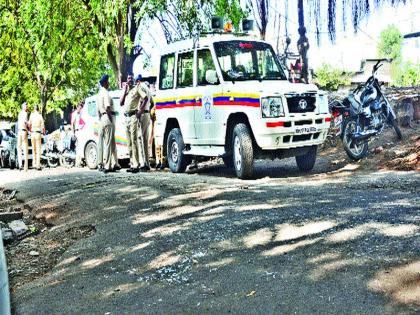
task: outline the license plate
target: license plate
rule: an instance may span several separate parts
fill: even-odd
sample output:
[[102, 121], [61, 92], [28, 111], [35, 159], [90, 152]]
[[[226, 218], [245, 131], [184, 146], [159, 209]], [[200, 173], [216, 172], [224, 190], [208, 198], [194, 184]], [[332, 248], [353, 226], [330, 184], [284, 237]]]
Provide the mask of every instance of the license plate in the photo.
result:
[[341, 114], [340, 116], [335, 117], [334, 120], [334, 125], [335, 135], [337, 136], [341, 134], [341, 130], [342, 122], [343, 118]]
[[295, 131], [296, 134], [301, 134], [314, 133], [318, 130], [317, 129], [316, 127], [302, 127], [300, 128], [296, 128]]

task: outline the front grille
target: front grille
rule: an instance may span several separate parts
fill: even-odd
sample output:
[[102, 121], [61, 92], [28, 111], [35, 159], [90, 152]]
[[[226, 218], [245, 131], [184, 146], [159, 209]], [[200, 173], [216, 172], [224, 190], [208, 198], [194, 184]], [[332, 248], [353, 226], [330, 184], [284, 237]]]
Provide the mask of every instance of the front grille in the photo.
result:
[[289, 113], [301, 113], [312, 112], [314, 111], [316, 107], [315, 102], [316, 104], [316, 96], [313, 94], [299, 94], [301, 95], [294, 94], [293, 94], [286, 95], [287, 103], [289, 111]]
[[297, 126], [308, 125], [312, 124], [312, 120], [303, 120], [301, 121], [296, 121], [295, 124]]
[[295, 142], [306, 141], [311, 139], [312, 134], [307, 134], [305, 135], [299, 135], [293, 136], [293, 140], [291, 141]]

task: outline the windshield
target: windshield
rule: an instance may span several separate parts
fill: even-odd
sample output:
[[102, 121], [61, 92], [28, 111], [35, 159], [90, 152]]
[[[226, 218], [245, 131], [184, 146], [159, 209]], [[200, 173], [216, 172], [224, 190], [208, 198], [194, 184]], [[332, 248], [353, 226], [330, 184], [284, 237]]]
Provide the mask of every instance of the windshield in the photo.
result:
[[259, 42], [245, 41], [241, 41], [222, 42], [214, 43], [216, 53], [222, 72], [224, 80], [229, 81], [234, 81], [239, 80], [243, 81], [248, 80], [286, 80], [286, 77], [280, 66], [272, 48], [269, 44]]

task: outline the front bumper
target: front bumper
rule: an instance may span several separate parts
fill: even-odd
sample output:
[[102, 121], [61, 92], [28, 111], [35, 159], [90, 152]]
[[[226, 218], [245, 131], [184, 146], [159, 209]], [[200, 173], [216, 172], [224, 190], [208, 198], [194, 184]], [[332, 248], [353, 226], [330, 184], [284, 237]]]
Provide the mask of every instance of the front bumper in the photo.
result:
[[259, 147], [264, 150], [271, 150], [293, 148], [323, 144], [326, 138], [330, 127], [331, 118], [331, 114], [317, 114], [315, 115], [301, 115], [293, 117], [284, 117], [276, 119], [262, 119], [252, 123], [255, 139]]

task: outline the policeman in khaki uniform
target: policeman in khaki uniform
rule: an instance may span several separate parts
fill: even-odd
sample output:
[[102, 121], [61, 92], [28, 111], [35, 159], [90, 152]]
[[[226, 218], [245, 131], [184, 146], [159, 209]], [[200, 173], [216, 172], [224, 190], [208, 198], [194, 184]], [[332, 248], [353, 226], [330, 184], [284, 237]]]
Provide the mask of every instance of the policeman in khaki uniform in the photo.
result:
[[115, 137], [115, 112], [113, 107], [113, 103], [108, 91], [109, 87], [109, 75], [103, 75], [99, 82], [101, 86], [97, 100], [97, 106], [100, 123], [99, 128], [98, 154], [99, 170], [105, 173], [111, 172], [120, 169], [117, 159]]
[[134, 83], [134, 79], [132, 74], [129, 74], [127, 78], [127, 82], [125, 86], [123, 95], [120, 100], [120, 105], [124, 106], [124, 110], [126, 131], [126, 135], [128, 144], [128, 148], [130, 157], [130, 167], [127, 172], [137, 173], [140, 169], [139, 156], [139, 126], [138, 115], [140, 107], [143, 101], [147, 96], [145, 92], [140, 85]]
[[142, 78], [140, 74], [136, 79], [136, 84], [142, 89], [145, 94], [145, 96], [139, 110], [138, 116], [140, 121], [140, 126], [141, 130], [139, 138], [140, 140], [140, 154], [142, 166], [139, 170], [145, 171], [150, 171], [149, 158], [149, 140], [151, 136], [152, 128], [152, 123], [150, 113], [151, 102], [152, 98], [150, 89], [148, 87], [145, 83], [141, 82]]
[[[21, 111], [18, 116], [18, 131], [17, 148], [18, 154], [17, 158], [18, 158], [19, 169], [24, 169], [26, 172], [28, 169], [28, 120], [27, 105], [25, 101], [21, 106]], [[23, 167], [22, 150], [24, 150], [24, 157], [25, 159]]]
[[37, 170], [41, 170], [40, 159], [41, 154], [41, 150], [42, 134], [45, 133], [44, 120], [41, 115], [38, 111], [38, 105], [34, 105], [34, 110], [31, 114], [29, 120], [29, 124], [31, 131], [31, 139], [33, 151], [33, 165]]

